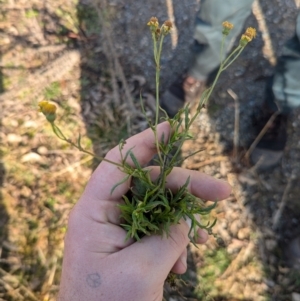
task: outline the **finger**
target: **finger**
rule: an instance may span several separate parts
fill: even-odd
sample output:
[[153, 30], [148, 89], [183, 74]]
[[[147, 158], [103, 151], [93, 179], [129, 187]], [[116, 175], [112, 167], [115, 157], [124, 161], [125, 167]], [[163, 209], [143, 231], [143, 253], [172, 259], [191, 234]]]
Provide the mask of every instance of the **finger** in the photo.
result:
[[[99, 199], [112, 199], [116, 200], [123, 196], [127, 191], [129, 187], [129, 181], [127, 181], [116, 188], [111, 195], [111, 189], [119, 182], [123, 180], [126, 175], [121, 171], [119, 167], [108, 162], [102, 161], [93, 174], [84, 193], [94, 198]], [[140, 165], [142, 166], [149, 162], [156, 152], [155, 137], [153, 132], [150, 128], [132, 137], [127, 140], [122, 151], [123, 157], [131, 149]], [[163, 136], [166, 142], [170, 132], [170, 126], [168, 122], [165, 122], [158, 125], [157, 132], [158, 139], [160, 142]], [[105, 158], [116, 163], [121, 163], [122, 158], [119, 150], [119, 146], [117, 146], [108, 152]], [[129, 156], [127, 163], [134, 166]]]
[[172, 268], [171, 272], [178, 274], [184, 274], [186, 272], [187, 268], [187, 248], [185, 248], [180, 256]]
[[[187, 268], [187, 249], [186, 247], [174, 265], [171, 271], [177, 274], [183, 274], [186, 272]], [[197, 237], [195, 243], [200, 244], [202, 244], [206, 242], [208, 238], [208, 236], [207, 232], [202, 229], [198, 229], [197, 233]]]
[[[203, 199], [216, 201], [217, 200], [221, 200], [226, 198], [230, 195], [231, 191], [231, 186], [226, 182], [222, 180], [216, 179], [212, 177], [197, 171], [189, 170], [176, 167], [171, 171], [167, 178], [167, 187], [175, 192], [186, 183], [187, 179], [190, 178], [189, 183], [187, 188], [191, 194]], [[160, 170], [158, 167], [154, 166], [155, 167], [149, 167], [151, 170], [151, 178], [155, 179], [158, 177]]]
[[198, 244], [202, 244], [206, 243], [206, 242], [208, 239], [208, 233], [204, 230], [200, 228], [197, 231], [197, 237], [194, 239], [196, 239], [196, 243]]

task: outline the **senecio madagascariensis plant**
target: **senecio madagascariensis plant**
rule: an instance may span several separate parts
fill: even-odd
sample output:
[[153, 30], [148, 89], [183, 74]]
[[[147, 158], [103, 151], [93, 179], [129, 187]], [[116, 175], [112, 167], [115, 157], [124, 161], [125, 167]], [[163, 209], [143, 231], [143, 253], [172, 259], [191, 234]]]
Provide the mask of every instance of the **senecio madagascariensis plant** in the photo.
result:
[[[153, 40], [153, 50], [156, 73], [156, 104], [155, 121], [146, 118], [155, 136], [155, 144], [157, 151], [157, 157], [156, 162], [160, 167], [161, 172], [156, 180], [152, 180], [149, 174], [150, 170], [144, 168], [137, 160], [131, 148], [123, 157], [122, 151], [126, 141], [121, 141], [119, 145], [122, 162], [113, 162], [103, 158], [97, 158], [106, 161], [117, 166], [125, 175], [124, 179], [112, 187], [111, 194], [118, 185], [130, 179], [132, 184], [127, 194], [123, 196], [124, 202], [119, 205], [121, 217], [123, 221], [121, 225], [127, 232], [127, 238], [133, 238], [139, 241], [143, 236], [157, 234], [168, 235], [170, 227], [179, 222], [182, 218], [191, 220], [189, 235], [193, 243], [199, 227], [205, 229], [211, 234], [215, 221], [203, 224], [197, 219], [197, 215], [206, 215], [217, 205], [206, 206], [204, 202], [190, 193], [188, 187], [190, 179], [186, 179], [185, 183], [176, 193], [167, 189], [167, 177], [175, 166], [185, 160], [180, 157], [180, 150], [184, 142], [191, 139], [190, 128], [199, 115], [200, 111], [207, 103], [221, 73], [225, 70], [234, 62], [244, 49], [247, 44], [256, 36], [256, 30], [250, 26], [241, 37], [239, 45], [224, 59], [224, 50], [225, 40], [234, 26], [228, 21], [223, 22], [222, 41], [220, 52], [220, 66], [212, 85], [204, 91], [198, 102], [196, 111], [190, 112], [188, 104], [184, 107], [171, 119], [160, 106], [159, 99], [159, 89], [161, 65], [160, 64], [163, 40], [172, 29], [172, 21], [166, 21], [161, 25], [156, 17], [152, 17], [147, 24], [150, 28]], [[55, 123], [56, 113], [56, 106], [48, 101], [42, 101], [38, 104], [40, 110], [51, 124], [53, 131], [57, 137], [82, 151], [95, 157], [97, 156], [86, 150], [81, 145], [81, 135], [76, 140], [67, 138]], [[162, 113], [163, 119], [170, 123], [172, 130], [168, 141], [164, 143], [158, 139], [157, 128]], [[128, 157], [132, 160], [134, 166], [127, 163]]]
[[[121, 162], [113, 162], [100, 157], [84, 149], [81, 145], [81, 135], [76, 140], [67, 138], [55, 123], [56, 113], [56, 106], [46, 101], [39, 102], [39, 109], [46, 117], [50, 124], [55, 135], [60, 139], [68, 143], [83, 152], [97, 158], [101, 161], [105, 161], [115, 165], [124, 173], [125, 178], [110, 189], [113, 194], [116, 187], [128, 180], [132, 181], [130, 189], [123, 197], [123, 203], [119, 205], [121, 218], [123, 222], [120, 226], [127, 231], [127, 239], [132, 238], [138, 241], [144, 236], [153, 234], [168, 235], [171, 226], [178, 223], [183, 219], [190, 221], [190, 227], [189, 236], [192, 242], [195, 242], [198, 228], [206, 229], [208, 233], [214, 235], [211, 228], [215, 225], [216, 220], [203, 225], [196, 216], [207, 215], [216, 206], [216, 202], [210, 206], [205, 205], [204, 201], [191, 194], [188, 189], [190, 178], [186, 179], [185, 183], [176, 193], [167, 188], [167, 177], [175, 166], [179, 165], [183, 160], [197, 153], [197, 151], [185, 158], [180, 157], [180, 151], [184, 142], [191, 139], [190, 128], [199, 115], [200, 111], [207, 103], [221, 73], [225, 70], [234, 62], [244, 49], [247, 44], [256, 36], [256, 30], [250, 26], [241, 37], [239, 45], [224, 59], [224, 50], [225, 40], [233, 28], [233, 24], [227, 21], [223, 22], [222, 40], [220, 52], [220, 66], [212, 85], [204, 91], [198, 102], [196, 110], [190, 112], [188, 104], [184, 107], [171, 119], [161, 107], [159, 102], [160, 64], [163, 40], [172, 29], [172, 21], [166, 21], [161, 25], [156, 17], [152, 17], [147, 24], [152, 34], [154, 59], [156, 71], [156, 105], [155, 120], [146, 119], [155, 136], [155, 144], [157, 151], [156, 163], [160, 166], [160, 173], [156, 180], [151, 179], [149, 170], [140, 165], [132, 149], [123, 155], [124, 140], [119, 143]], [[163, 119], [167, 121], [172, 129], [170, 136], [165, 143], [158, 139], [157, 128], [161, 114], [165, 115]], [[128, 157], [132, 160], [134, 167], [128, 163]], [[167, 281], [172, 282], [170, 277]]]

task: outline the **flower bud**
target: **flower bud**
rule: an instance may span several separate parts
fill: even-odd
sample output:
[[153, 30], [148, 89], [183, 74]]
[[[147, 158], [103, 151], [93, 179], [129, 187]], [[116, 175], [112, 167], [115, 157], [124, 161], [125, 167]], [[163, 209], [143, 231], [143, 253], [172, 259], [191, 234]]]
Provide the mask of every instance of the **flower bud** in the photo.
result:
[[56, 118], [56, 112], [57, 108], [54, 104], [50, 103], [47, 101], [41, 101], [38, 103], [39, 109], [39, 111], [43, 113], [48, 121], [51, 122], [53, 122]]
[[162, 31], [164, 35], [167, 35], [169, 33], [173, 26], [171, 21], [170, 20], [166, 20], [168, 21], [165, 21], [162, 27]]
[[222, 34], [227, 36], [233, 28], [234, 26], [233, 24], [227, 21], [226, 21], [222, 23], [223, 29]]
[[240, 46], [244, 47], [256, 37], [256, 29], [252, 27], [248, 27], [245, 32], [241, 37], [240, 42], [239, 41]]
[[150, 29], [152, 32], [156, 32], [156, 31], [159, 27], [159, 23], [157, 18], [155, 17], [151, 17], [147, 24], [150, 28]]

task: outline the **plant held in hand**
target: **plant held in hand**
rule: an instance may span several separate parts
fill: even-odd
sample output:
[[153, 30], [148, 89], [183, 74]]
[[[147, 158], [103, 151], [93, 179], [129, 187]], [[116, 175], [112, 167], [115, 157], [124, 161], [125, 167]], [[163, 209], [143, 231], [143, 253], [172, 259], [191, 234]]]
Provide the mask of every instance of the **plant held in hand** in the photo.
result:
[[[119, 147], [122, 162], [113, 162], [103, 158], [98, 158], [117, 166], [124, 174], [124, 179], [111, 188], [111, 194], [121, 184], [131, 179], [131, 183], [128, 193], [123, 196], [124, 203], [119, 205], [121, 212], [121, 225], [127, 232], [127, 238], [133, 238], [139, 241], [143, 236], [156, 234], [168, 236], [171, 225], [176, 224], [182, 219], [187, 220], [190, 226], [189, 236], [193, 243], [198, 228], [206, 229], [210, 234], [212, 228], [215, 224], [216, 220], [203, 225], [198, 217], [209, 214], [216, 204], [206, 207], [204, 201], [191, 194], [188, 189], [190, 178], [186, 179], [184, 185], [176, 192], [170, 190], [167, 186], [167, 178], [173, 168], [187, 158], [180, 158], [180, 153], [183, 143], [192, 138], [190, 131], [191, 126], [198, 116], [201, 110], [207, 103], [221, 73], [232, 64], [234, 60], [238, 57], [245, 47], [256, 35], [256, 30], [250, 26], [242, 36], [239, 44], [226, 59], [223, 59], [223, 47], [225, 39], [233, 27], [231, 23], [223, 22], [223, 38], [220, 53], [220, 67], [212, 86], [203, 93], [194, 113], [190, 114], [188, 105], [181, 109], [173, 118], [169, 118], [166, 113], [159, 105], [160, 61], [164, 39], [169, 33], [172, 28], [172, 23], [168, 20], [160, 26], [157, 18], [153, 17], [148, 22], [152, 36], [154, 59], [156, 67], [156, 112], [154, 121], [147, 120], [150, 127], [155, 137], [155, 147], [157, 151], [157, 156], [155, 160], [159, 168], [159, 174], [154, 180], [151, 174], [152, 168], [141, 166], [134, 153], [134, 147], [123, 154], [123, 150], [125, 142], [121, 140]], [[57, 137], [88, 154], [98, 157], [81, 147], [81, 136], [75, 142], [67, 138], [55, 123], [56, 115], [56, 106], [48, 102], [43, 101], [39, 103], [40, 110], [51, 124], [53, 131]], [[157, 128], [161, 115], [165, 115], [162, 119], [169, 123], [172, 132], [169, 137], [162, 136], [158, 139]]]

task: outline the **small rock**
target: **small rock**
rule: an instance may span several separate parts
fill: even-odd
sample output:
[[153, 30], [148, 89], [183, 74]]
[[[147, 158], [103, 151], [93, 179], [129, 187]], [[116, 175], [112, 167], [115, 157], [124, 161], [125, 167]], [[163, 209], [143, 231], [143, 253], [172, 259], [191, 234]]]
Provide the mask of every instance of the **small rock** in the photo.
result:
[[219, 229], [218, 227], [218, 233], [219, 235], [225, 243], [226, 245], [231, 239], [231, 238], [228, 232], [224, 229], [220, 227]]
[[220, 163], [220, 174], [224, 177], [226, 176], [229, 171], [227, 166], [226, 162], [222, 161]]
[[234, 239], [233, 239], [231, 243], [227, 246], [227, 251], [230, 255], [231, 254], [239, 252], [240, 249], [244, 246], [244, 242], [240, 240]]
[[37, 122], [36, 122], [32, 120], [30, 120], [26, 121], [23, 125], [23, 127], [28, 128], [37, 128], [38, 126]]
[[48, 151], [47, 147], [43, 146], [39, 146], [41, 147], [38, 147], [37, 152], [41, 155], [45, 155], [49, 152]]
[[281, 266], [278, 266], [278, 269], [280, 273], [285, 274], [289, 273], [290, 272], [290, 268]]
[[277, 241], [274, 239], [266, 239], [265, 242], [266, 249], [269, 251], [271, 251], [275, 249], [277, 245]]
[[42, 161], [42, 157], [38, 154], [34, 152], [29, 152], [31, 153], [28, 153], [22, 156], [21, 161], [22, 163], [31, 162], [40, 162]]
[[224, 229], [228, 229], [227, 228], [228, 225], [226, 220], [221, 220], [223, 221], [219, 221], [219, 227]]
[[26, 186], [23, 186], [20, 193], [22, 196], [27, 198], [32, 194], [32, 190]]
[[295, 292], [293, 293], [292, 294], [292, 301], [300, 301], [300, 294]]
[[22, 137], [13, 133], [11, 133], [7, 135], [7, 141], [11, 144], [17, 144], [21, 142], [22, 141]]
[[233, 221], [230, 226], [229, 229], [231, 233], [234, 237], [236, 237], [240, 229], [242, 228], [243, 224], [241, 220], [237, 219]]
[[253, 301], [253, 297], [257, 297], [254, 295], [253, 286], [250, 285], [250, 282], [246, 282], [245, 285], [243, 293], [244, 297], [251, 300], [252, 299]]
[[229, 288], [229, 293], [232, 295], [237, 296], [241, 296], [243, 293], [243, 288], [244, 287], [240, 286], [238, 282], [234, 282], [230, 289]]
[[275, 285], [274, 281], [270, 279], [265, 279], [264, 281], [267, 286], [271, 288], [273, 288]]
[[10, 44], [11, 42], [10, 38], [6, 36], [5, 36], [1, 38], [0, 43], [1, 46], [4, 45]]
[[238, 239], [242, 240], [249, 239], [251, 231], [250, 228], [243, 228], [239, 230], [237, 235]]
[[2, 120], [2, 124], [6, 126], [17, 127], [19, 126], [19, 124], [17, 120], [12, 118], [3, 118]]

